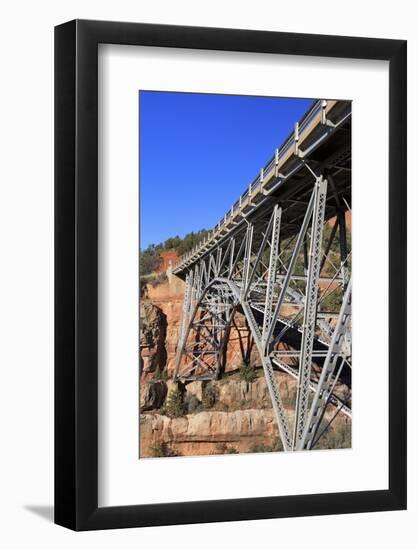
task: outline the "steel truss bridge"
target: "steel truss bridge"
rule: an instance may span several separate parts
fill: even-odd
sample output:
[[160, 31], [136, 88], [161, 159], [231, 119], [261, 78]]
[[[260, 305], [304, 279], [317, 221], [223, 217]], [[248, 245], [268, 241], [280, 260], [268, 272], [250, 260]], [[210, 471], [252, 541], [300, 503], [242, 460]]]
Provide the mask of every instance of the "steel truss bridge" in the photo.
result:
[[[226, 352], [233, 319], [236, 312], [243, 314], [260, 357], [276, 418], [278, 431], [284, 450], [293, 451], [313, 448], [338, 414], [351, 417], [351, 253], [346, 221], [351, 202], [351, 102], [320, 100], [315, 102], [249, 187], [202, 242], [179, 260], [172, 272], [186, 282], [174, 380], [181, 382], [217, 379], [224, 375]], [[297, 380], [297, 392], [293, 415], [284, 409], [279, 379], [275, 374], [276, 369], [285, 372]]]

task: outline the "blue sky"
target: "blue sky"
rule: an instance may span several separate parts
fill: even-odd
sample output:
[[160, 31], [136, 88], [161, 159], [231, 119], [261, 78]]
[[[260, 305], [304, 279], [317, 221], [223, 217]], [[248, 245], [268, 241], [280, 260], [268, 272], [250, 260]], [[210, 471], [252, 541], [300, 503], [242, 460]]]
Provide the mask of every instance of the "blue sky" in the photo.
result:
[[176, 235], [183, 236], [189, 232], [212, 228], [229, 209], [274, 153], [275, 148], [279, 146], [311, 104], [312, 100], [245, 96], [151, 92], [140, 91], [139, 96], [140, 126], [140, 247], [145, 248], [150, 244], [156, 244]]

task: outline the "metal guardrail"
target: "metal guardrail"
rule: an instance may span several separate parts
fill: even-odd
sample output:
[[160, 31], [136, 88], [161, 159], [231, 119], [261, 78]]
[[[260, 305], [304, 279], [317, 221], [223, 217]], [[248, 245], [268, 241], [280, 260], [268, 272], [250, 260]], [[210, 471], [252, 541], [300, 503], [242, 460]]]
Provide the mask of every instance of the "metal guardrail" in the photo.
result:
[[296, 123], [293, 131], [288, 136], [280, 147], [276, 149], [275, 153], [248, 187], [222, 219], [215, 226], [206, 238], [186, 254], [182, 255], [173, 267], [175, 269], [194, 255], [199, 250], [205, 247], [211, 239], [240, 209], [242, 205], [251, 195], [253, 191], [257, 189], [264, 179], [268, 177], [271, 171], [274, 170], [280, 159], [287, 153], [290, 148], [294, 146], [299, 136], [308, 126], [311, 122], [326, 106], [327, 102], [324, 100], [317, 100], [304, 115], [300, 121]]

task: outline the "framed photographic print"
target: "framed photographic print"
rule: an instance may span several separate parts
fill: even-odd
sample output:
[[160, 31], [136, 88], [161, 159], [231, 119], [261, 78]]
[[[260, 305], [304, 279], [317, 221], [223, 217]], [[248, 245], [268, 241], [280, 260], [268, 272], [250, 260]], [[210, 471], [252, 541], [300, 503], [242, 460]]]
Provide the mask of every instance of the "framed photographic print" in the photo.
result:
[[55, 523], [77, 530], [114, 528], [405, 509], [406, 501], [406, 41], [92, 21], [71, 21], [55, 28], [56, 286]]

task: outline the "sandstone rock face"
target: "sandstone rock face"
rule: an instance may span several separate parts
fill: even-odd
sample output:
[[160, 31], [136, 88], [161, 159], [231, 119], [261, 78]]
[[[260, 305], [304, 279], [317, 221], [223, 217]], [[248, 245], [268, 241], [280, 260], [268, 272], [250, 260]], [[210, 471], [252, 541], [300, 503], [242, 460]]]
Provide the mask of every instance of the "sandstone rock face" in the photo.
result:
[[[278, 447], [276, 420], [272, 408], [267, 409], [249, 409], [227, 412], [214, 410], [173, 418], [156, 413], [140, 415], [140, 457], [145, 458], [157, 456], [189, 456], [215, 454], [257, 452], [264, 452], [283, 449]], [[351, 424], [347, 419], [339, 416], [332, 424], [332, 439], [328, 440], [324, 436], [321, 448], [343, 448], [350, 447], [350, 436]], [[291, 429], [294, 421], [294, 415], [293, 410], [287, 410], [288, 421]], [[154, 454], [157, 450], [165, 448], [164, 454]], [[332, 412], [325, 416], [330, 420]]]
[[[224, 407], [229, 410], [238, 409], [267, 409], [272, 407], [269, 391], [264, 376], [261, 376], [252, 382], [247, 382], [242, 380], [236, 379], [222, 381], [216, 385], [217, 391], [217, 402], [218, 406]], [[296, 381], [282, 373], [276, 373], [276, 377], [279, 382], [282, 394], [284, 404], [291, 405], [295, 395]]]
[[140, 415], [140, 456], [144, 458], [152, 455], [152, 449], [163, 443], [169, 442], [170, 448], [180, 455], [218, 454], [223, 445], [238, 452], [248, 452], [255, 444], [273, 444], [276, 437], [275, 419], [271, 409], [263, 410], [249, 409], [230, 413], [217, 411], [206, 411], [177, 418], [170, 418], [158, 414], [146, 415]]
[[202, 401], [203, 397], [203, 386], [201, 382], [195, 381], [186, 385], [186, 388], [187, 392], [191, 393], [196, 396], [199, 401]]
[[153, 287], [148, 284], [147, 291], [147, 299], [152, 304], [157, 306], [165, 316], [166, 322], [165, 346], [166, 354], [166, 359], [165, 366], [167, 373], [171, 376], [175, 367], [175, 361], [182, 311], [182, 306], [184, 291], [184, 285], [183, 281], [172, 275], [170, 283], [166, 283]]
[[165, 315], [161, 309], [152, 303], [143, 300], [140, 304], [140, 372], [146, 374], [153, 372], [158, 368], [161, 370], [165, 368], [167, 355], [165, 346], [167, 326], [167, 320]]
[[258, 353], [244, 316], [240, 313], [236, 311], [233, 321], [230, 332], [228, 345], [226, 355], [226, 361], [225, 372], [236, 369], [244, 364], [260, 364], [259, 354]]
[[166, 398], [168, 391], [168, 386], [164, 381], [148, 382], [149, 383], [144, 382], [141, 384], [140, 393], [140, 410], [143, 412], [155, 409], [160, 409], [163, 405]]
[[160, 253], [161, 261], [160, 265], [157, 267], [156, 271], [157, 273], [161, 273], [166, 272], [169, 268], [170, 267], [176, 263], [178, 259], [178, 256], [175, 250], [165, 250]]

